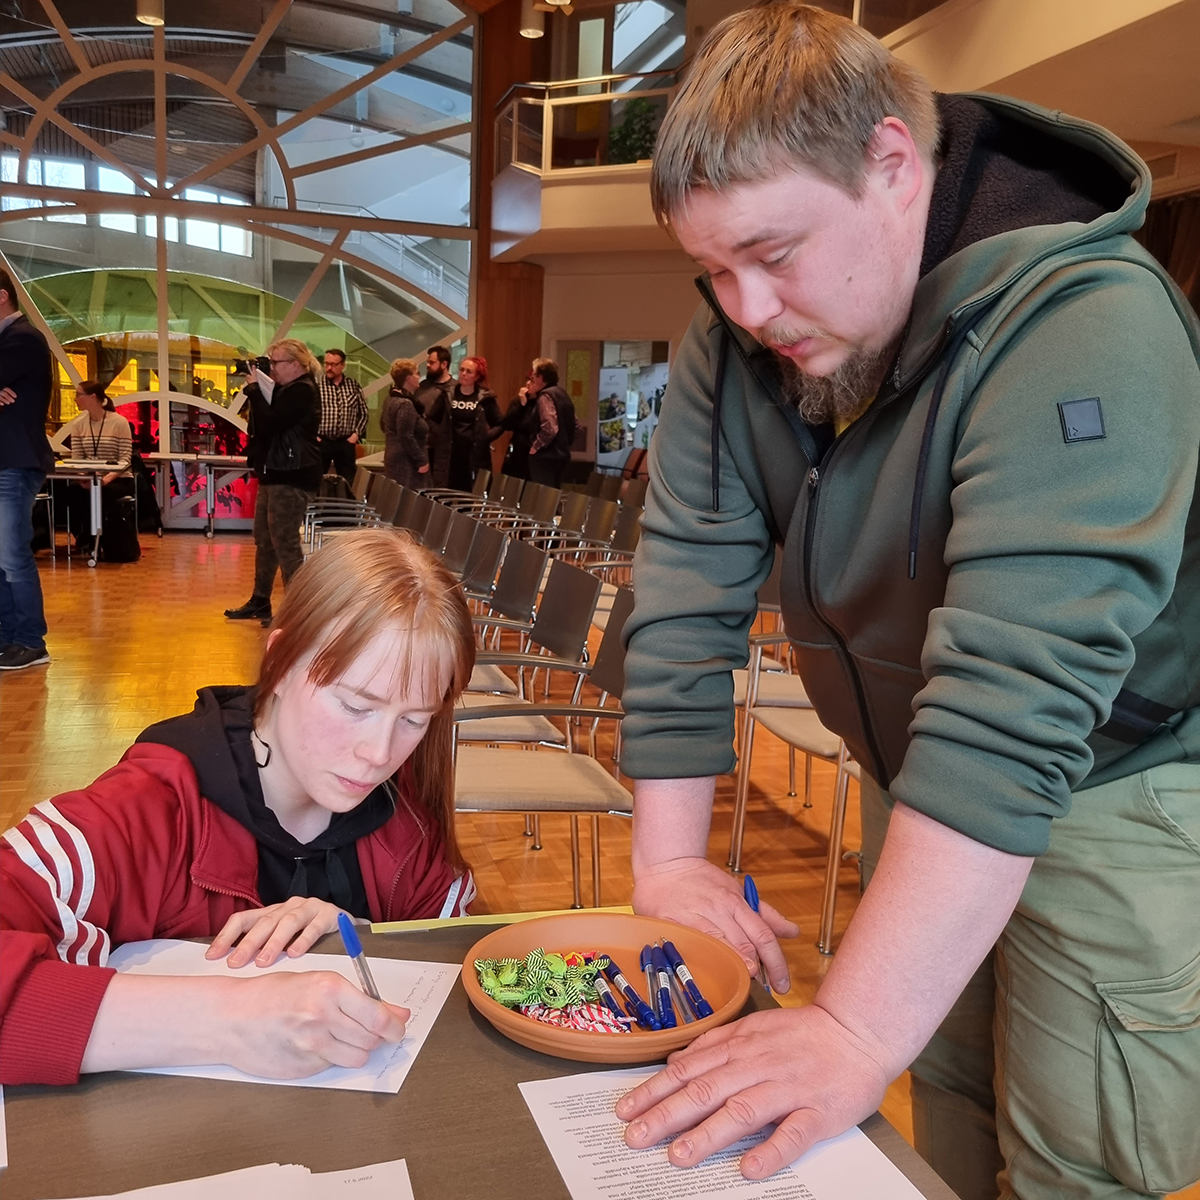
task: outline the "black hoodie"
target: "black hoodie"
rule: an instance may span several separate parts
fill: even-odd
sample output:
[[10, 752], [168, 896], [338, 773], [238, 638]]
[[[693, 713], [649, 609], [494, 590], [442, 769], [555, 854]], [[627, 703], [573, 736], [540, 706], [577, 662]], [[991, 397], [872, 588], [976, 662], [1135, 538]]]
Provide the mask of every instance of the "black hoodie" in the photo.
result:
[[201, 688], [193, 712], [157, 723], [141, 733], [136, 741], [166, 745], [184, 754], [194, 766], [201, 795], [252, 833], [259, 849], [258, 892], [264, 905], [276, 904], [292, 896], [315, 897], [332, 903], [357, 917], [371, 917], [356, 848], [357, 841], [382, 827], [395, 812], [395, 790], [389, 783], [376, 788], [352, 811], [334, 814], [326, 831], [305, 845], [282, 828], [274, 812], [265, 804], [251, 737], [256, 689], [245, 687]]

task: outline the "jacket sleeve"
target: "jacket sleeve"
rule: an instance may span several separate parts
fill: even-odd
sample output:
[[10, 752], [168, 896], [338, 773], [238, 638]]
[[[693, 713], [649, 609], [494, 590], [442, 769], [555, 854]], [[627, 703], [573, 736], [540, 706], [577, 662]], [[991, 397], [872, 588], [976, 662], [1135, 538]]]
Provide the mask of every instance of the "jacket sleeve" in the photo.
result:
[[552, 398], [546, 394], [549, 389], [544, 389], [538, 394], [536, 402], [538, 407], [539, 423], [539, 431], [530, 449], [530, 454], [536, 454], [554, 441], [558, 433], [558, 413]]
[[171, 881], [187, 871], [180, 790], [196, 787], [194, 771], [182, 754], [164, 747], [135, 747], [127, 758], [88, 787], [40, 803], [0, 841], [0, 1083], [75, 1083], [95, 1017], [114, 971], [106, 966], [112, 946], [155, 936]]
[[447, 859], [444, 838], [426, 813], [418, 817], [410, 810], [405, 819], [412, 825], [415, 846], [403, 869], [400, 887], [392, 898], [390, 912], [384, 909], [389, 897], [381, 897], [380, 909], [388, 920], [404, 920], [426, 918], [443, 918], [466, 915], [476, 892], [473, 875], [469, 868], [459, 871]]
[[[715, 346], [709, 342], [709, 311], [702, 306], [684, 338], [671, 373], [657, 429], [649, 450], [650, 482], [634, 568], [635, 607], [623, 632], [626, 644], [622, 771], [635, 778], [686, 778], [728, 773], [734, 766], [732, 669], [746, 665], [748, 634], [757, 610], [757, 590], [769, 574], [775, 553], [765, 517], [753, 501], [721, 434], [719, 511], [714, 512], [710, 472]], [[729, 349], [730, 375], [737, 355]]]
[[427, 452], [415, 436], [417, 422], [424, 419], [419, 416], [413, 403], [405, 398], [396, 401], [393, 432], [406, 459], [418, 467], [428, 464]]
[[[931, 611], [921, 657], [926, 686], [915, 697], [909, 749], [889, 791], [897, 799], [984, 844], [1018, 856], [1045, 852], [1052, 818], [1064, 816], [1093, 763], [1088, 736], [1104, 723], [1135, 657], [1134, 640], [1166, 606], [1174, 591], [1196, 479], [1200, 428], [1200, 380], [1195, 349], [1162, 281], [1141, 266], [1115, 262], [1080, 267], [1027, 300], [1014, 335], [984, 333], [952, 465], [952, 523], [944, 553], [949, 574], [943, 605]], [[1104, 421], [1104, 437], [1066, 442], [1058, 404], [1097, 397]]]
[[352, 400], [352, 406], [355, 418], [355, 428], [360, 440], [365, 436], [369, 417], [368, 406], [360, 385], [356, 383]]

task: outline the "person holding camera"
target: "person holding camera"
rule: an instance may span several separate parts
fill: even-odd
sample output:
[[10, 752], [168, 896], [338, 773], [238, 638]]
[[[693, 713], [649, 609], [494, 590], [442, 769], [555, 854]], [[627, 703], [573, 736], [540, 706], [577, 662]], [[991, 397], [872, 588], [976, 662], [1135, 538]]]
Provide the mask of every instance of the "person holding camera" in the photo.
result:
[[272, 617], [271, 594], [277, 569], [282, 571], [285, 586], [303, 562], [299, 531], [306, 507], [315, 496], [321, 477], [321, 457], [316, 437], [322, 408], [317, 382], [321, 367], [307, 345], [298, 339], [288, 338], [272, 342], [245, 391], [249, 401], [249, 439], [246, 458], [259, 484], [254, 520], [255, 572], [253, 595], [242, 607], [225, 610], [227, 619], [259, 619], [266, 625]]

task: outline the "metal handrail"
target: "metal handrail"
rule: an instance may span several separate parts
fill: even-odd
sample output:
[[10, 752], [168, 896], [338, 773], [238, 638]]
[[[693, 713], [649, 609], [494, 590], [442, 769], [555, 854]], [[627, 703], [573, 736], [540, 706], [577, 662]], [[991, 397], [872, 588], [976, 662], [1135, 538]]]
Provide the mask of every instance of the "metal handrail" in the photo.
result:
[[[498, 114], [517, 90], [541, 90], [542, 96], [533, 98], [547, 100], [552, 99], [547, 93], [556, 90], [601, 84], [609, 85], [633, 79], [649, 79], [661, 76], [677, 76], [685, 69], [681, 66], [648, 72], [621, 74], [611, 74], [567, 80], [519, 82], [511, 85], [495, 105], [495, 110]], [[591, 96], [609, 94], [605, 92], [591, 94]]]

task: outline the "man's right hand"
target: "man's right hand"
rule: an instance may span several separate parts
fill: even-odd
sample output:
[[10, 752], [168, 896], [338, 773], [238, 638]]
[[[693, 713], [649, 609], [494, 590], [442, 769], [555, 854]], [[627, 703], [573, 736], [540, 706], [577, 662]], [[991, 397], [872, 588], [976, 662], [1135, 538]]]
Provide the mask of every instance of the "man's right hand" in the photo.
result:
[[0, 407], [14, 403], [17, 399], [16, 392], [10, 387], [6, 387], [0, 390]]
[[774, 907], [762, 900], [758, 915], [746, 904], [739, 882], [726, 871], [703, 858], [690, 856], [642, 866], [635, 874], [633, 906], [637, 913], [659, 917], [692, 927], [728, 943], [740, 954], [750, 975], [758, 975], [761, 962], [775, 991], [786, 992], [790, 986], [789, 972], [778, 938], [798, 936], [799, 927], [782, 916]]
[[307, 1077], [332, 1066], [361, 1067], [375, 1048], [402, 1040], [410, 1010], [375, 1000], [336, 972], [315, 971], [299, 973], [276, 973], [242, 982], [225, 997], [223, 1019], [227, 1022], [228, 1064], [261, 1077], [286, 1079]]

